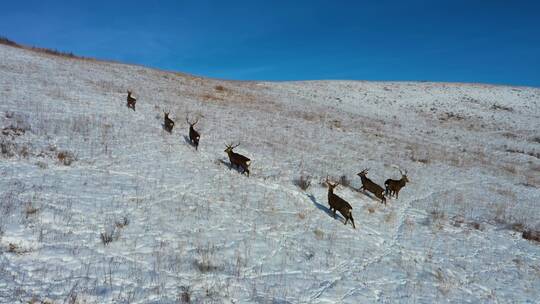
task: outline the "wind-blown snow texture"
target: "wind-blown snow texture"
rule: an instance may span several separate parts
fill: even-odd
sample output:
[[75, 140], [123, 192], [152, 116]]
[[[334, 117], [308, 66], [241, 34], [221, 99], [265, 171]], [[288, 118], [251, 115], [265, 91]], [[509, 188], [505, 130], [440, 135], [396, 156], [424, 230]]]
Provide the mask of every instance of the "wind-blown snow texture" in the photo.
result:
[[[0, 303], [38, 301], [82, 303], [175, 303], [189, 300], [195, 303], [434, 303], [536, 303], [540, 297], [540, 244], [521, 238], [522, 228], [540, 229], [540, 89], [469, 84], [326, 81], [277, 83], [220, 81], [114, 63], [64, 58], [0, 45], [0, 119], [2, 151], [0, 165]], [[360, 180], [355, 173], [370, 167], [369, 177], [381, 185], [388, 178], [400, 177], [393, 164], [408, 170], [410, 183], [386, 206], [358, 191]], [[336, 188], [336, 193], [352, 204], [357, 230], [328, 214], [327, 189], [321, 183], [328, 174], [336, 179], [345, 174], [352, 186]], [[249, 178], [229, 168], [224, 143], [241, 142], [236, 151], [253, 159]], [[200, 115], [201, 140], [198, 153], [186, 141], [188, 126], [184, 117]], [[171, 135], [161, 128], [164, 110], [170, 111], [177, 124]], [[301, 175], [312, 177], [311, 187], [304, 192], [292, 182]], [[125, 106], [127, 89], [131, 89], [138, 100], [136, 113]], [[105, 246], [99, 234], [110, 234], [113, 240]]]

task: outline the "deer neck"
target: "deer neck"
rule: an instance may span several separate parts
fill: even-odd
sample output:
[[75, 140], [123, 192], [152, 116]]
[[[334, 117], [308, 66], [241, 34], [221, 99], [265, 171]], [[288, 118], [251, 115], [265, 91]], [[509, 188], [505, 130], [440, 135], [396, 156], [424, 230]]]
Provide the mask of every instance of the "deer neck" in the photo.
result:
[[332, 197], [334, 194], [333, 189], [328, 189], [328, 197]]

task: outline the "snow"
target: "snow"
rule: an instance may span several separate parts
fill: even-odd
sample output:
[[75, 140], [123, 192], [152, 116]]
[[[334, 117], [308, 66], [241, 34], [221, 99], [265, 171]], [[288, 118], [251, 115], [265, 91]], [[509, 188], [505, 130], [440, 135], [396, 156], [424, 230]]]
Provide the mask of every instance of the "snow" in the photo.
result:
[[[335, 81], [283, 82], [237, 82], [203, 78], [110, 62], [66, 58], [0, 45], [0, 119], [2, 150], [0, 164], [0, 303], [27, 303], [31, 301], [86, 303], [178, 303], [188, 299], [195, 303], [435, 303], [536, 303], [540, 297], [540, 244], [521, 238], [520, 228], [540, 229], [540, 89], [479, 84]], [[393, 164], [408, 170], [409, 184], [386, 206], [358, 191], [360, 180], [355, 174], [370, 167], [368, 176], [380, 185], [388, 178], [400, 178]], [[328, 214], [327, 189], [321, 184], [328, 174], [335, 180], [345, 174], [352, 186], [339, 186], [334, 192], [351, 203], [357, 230]], [[224, 145], [241, 142], [235, 151], [252, 159], [250, 178], [230, 168]], [[202, 116], [196, 128], [202, 133], [198, 152], [188, 142], [186, 114]], [[176, 124], [171, 135], [162, 129], [163, 111], [169, 111]], [[302, 174], [311, 177], [311, 186], [304, 192], [292, 182]], [[127, 88], [137, 97], [136, 113], [125, 106]], [[74, 159], [68, 166], [58, 159], [59, 151]], [[112, 242], [103, 244], [100, 234], [111, 234]], [[19, 135], [5, 128], [26, 130]]]

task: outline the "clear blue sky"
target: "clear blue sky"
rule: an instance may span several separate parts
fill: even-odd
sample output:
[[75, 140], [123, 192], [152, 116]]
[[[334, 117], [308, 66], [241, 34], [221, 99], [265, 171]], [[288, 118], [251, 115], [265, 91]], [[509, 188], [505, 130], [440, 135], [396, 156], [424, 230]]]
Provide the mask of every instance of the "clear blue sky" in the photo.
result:
[[18, 1], [4, 0], [0, 6], [0, 34], [20, 43], [74, 52], [79, 55], [107, 59], [218, 78], [250, 80], [350, 79], [371, 80], [418, 80], [492, 83], [540, 86], [540, 1], [473, 0], [343, 1], [292, 0], [288, 1], [204, 1]]

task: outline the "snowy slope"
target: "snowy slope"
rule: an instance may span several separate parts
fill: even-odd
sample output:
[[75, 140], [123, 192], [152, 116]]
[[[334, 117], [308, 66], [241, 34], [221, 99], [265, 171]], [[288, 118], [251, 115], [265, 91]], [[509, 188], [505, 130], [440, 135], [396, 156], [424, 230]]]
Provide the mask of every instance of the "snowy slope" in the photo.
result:
[[[540, 296], [540, 244], [520, 238], [522, 229], [540, 229], [540, 89], [469, 84], [333, 81], [273, 83], [220, 81], [108, 62], [64, 58], [0, 45], [0, 119], [2, 151], [0, 166], [0, 303], [177, 303], [189, 300], [194, 303], [436, 303], [538, 303]], [[355, 173], [370, 167], [369, 176], [378, 183], [400, 176], [394, 165], [407, 169], [410, 182], [387, 206], [356, 190], [361, 182]], [[335, 179], [345, 174], [352, 186], [337, 188], [336, 193], [352, 204], [357, 230], [328, 215], [326, 186], [320, 184], [328, 174]], [[225, 143], [242, 142], [236, 150], [252, 159], [250, 178], [229, 169]], [[198, 127], [202, 135], [198, 153], [187, 142], [186, 114], [202, 116]], [[170, 111], [177, 124], [171, 135], [161, 128], [164, 110]], [[301, 175], [312, 177], [311, 187], [304, 192], [292, 182]], [[133, 90], [138, 101], [136, 113], [125, 106], [127, 89]], [[105, 245], [99, 235], [112, 234], [113, 241]]]

